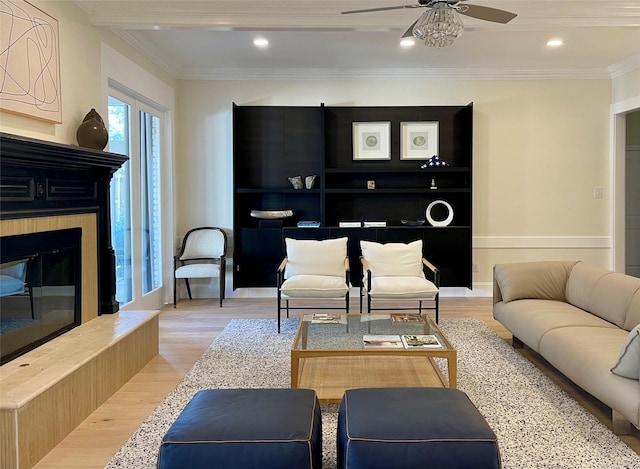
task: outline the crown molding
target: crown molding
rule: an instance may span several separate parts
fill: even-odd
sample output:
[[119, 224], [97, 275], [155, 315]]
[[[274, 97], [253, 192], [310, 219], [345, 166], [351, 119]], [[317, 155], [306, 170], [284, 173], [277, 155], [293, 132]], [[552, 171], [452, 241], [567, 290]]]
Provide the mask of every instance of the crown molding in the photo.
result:
[[402, 81], [425, 80], [508, 80], [555, 79], [610, 79], [611, 75], [607, 69], [566, 69], [562, 70], [528, 69], [435, 69], [415, 68], [341, 69], [307, 68], [303, 69], [291, 68], [274, 69], [254, 68], [229, 68], [223, 69], [207, 68], [205, 69], [184, 69], [177, 78], [187, 80], [212, 80], [216, 81], [235, 80], [257, 81], [262, 80], [282, 81], [286, 80], [307, 81], [330, 81], [334, 80], [355, 81], [376, 81], [389, 80]]
[[617, 78], [630, 72], [640, 69], [640, 52], [622, 61], [612, 65], [609, 68], [611, 78]]
[[160, 49], [145, 41], [141, 41], [138, 36], [130, 34], [127, 30], [120, 30], [114, 29], [111, 31], [139, 52], [157, 65], [174, 78], [180, 78], [181, 67], [173, 61], [167, 59], [167, 55], [163, 53]]

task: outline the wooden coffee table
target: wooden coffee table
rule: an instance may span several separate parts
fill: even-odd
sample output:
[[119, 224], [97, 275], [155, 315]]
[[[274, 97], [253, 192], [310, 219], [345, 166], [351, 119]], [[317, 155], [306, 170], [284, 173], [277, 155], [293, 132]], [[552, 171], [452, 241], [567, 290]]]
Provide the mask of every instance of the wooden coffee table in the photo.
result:
[[[337, 323], [328, 322], [316, 323], [313, 315], [305, 315], [300, 321], [291, 350], [291, 387], [315, 389], [321, 402], [340, 402], [345, 389], [360, 387], [391, 387], [418, 386], [435, 387], [439, 386], [455, 388], [457, 376], [457, 352], [444, 334], [428, 315], [384, 314], [350, 314], [340, 316]], [[365, 345], [364, 338], [399, 338], [414, 335], [434, 335], [440, 344], [438, 348], [426, 348], [418, 346], [402, 346], [391, 342], [376, 346]], [[448, 379], [436, 364], [434, 358], [447, 359]]]

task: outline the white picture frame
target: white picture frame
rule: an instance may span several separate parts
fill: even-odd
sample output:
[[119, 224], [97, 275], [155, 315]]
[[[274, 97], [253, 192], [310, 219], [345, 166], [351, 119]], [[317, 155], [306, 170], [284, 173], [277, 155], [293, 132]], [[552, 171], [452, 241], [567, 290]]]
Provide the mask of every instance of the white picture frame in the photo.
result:
[[433, 155], [438, 155], [439, 147], [439, 122], [435, 121], [423, 121], [419, 122], [401, 122], [401, 145], [400, 160], [429, 160]]
[[390, 143], [390, 132], [391, 122], [353, 122], [352, 126], [353, 142], [353, 160], [391, 160]]
[[62, 112], [59, 55], [59, 40], [58, 21], [40, 9], [23, 0], [7, 0], [4, 14], [0, 15], [0, 41], [6, 49], [1, 53], [2, 65], [0, 72], [0, 79], [4, 84], [0, 94], [0, 110], [48, 122], [62, 123]]

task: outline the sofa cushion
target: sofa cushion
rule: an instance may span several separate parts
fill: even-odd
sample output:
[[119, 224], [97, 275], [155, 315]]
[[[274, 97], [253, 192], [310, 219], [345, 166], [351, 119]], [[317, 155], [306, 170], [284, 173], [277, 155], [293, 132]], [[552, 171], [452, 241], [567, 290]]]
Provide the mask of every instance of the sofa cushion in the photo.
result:
[[576, 263], [575, 261], [545, 261], [543, 262], [526, 262], [495, 265], [494, 270], [495, 279], [500, 289], [503, 301], [508, 302], [521, 299], [539, 299], [565, 301], [565, 288], [570, 271]]
[[627, 312], [633, 296], [640, 290], [640, 278], [633, 277], [602, 268], [596, 267], [580, 262], [572, 269], [567, 282], [566, 299], [571, 304], [594, 314], [622, 328], [627, 316]]
[[[540, 352], [540, 343], [542, 339], [548, 332], [556, 329], [567, 328], [578, 326], [600, 328], [609, 328], [619, 330], [616, 326], [598, 317], [577, 308], [563, 301], [527, 299], [508, 303], [500, 302], [494, 305], [494, 317], [506, 327], [511, 333], [537, 352]], [[613, 361], [609, 361], [609, 368]]]
[[379, 277], [390, 277], [394, 276], [409, 277], [419, 277], [424, 278], [424, 274], [422, 268], [422, 240], [418, 240], [407, 244], [401, 243], [390, 243], [384, 244], [367, 241], [360, 241], [362, 256], [365, 258], [371, 272], [372, 278]]
[[628, 333], [617, 327], [600, 328], [596, 327], [574, 327], [555, 329], [546, 334], [542, 340], [540, 353], [552, 365], [576, 384], [610, 407], [621, 413], [624, 417], [638, 426], [640, 411], [638, 393], [639, 386], [638, 381], [618, 376], [610, 371], [611, 365], [616, 359]]
[[629, 333], [622, 347], [619, 357], [611, 371], [617, 375], [632, 379], [639, 380], [640, 378], [640, 325], [638, 325]]
[[623, 328], [629, 331], [637, 325], [640, 324], [640, 289], [633, 296], [629, 304], [627, 315]]
[[338, 277], [345, 277], [345, 268], [344, 264], [347, 253], [347, 236], [342, 238], [321, 240], [301, 240], [289, 238], [285, 239], [286, 246], [287, 262], [285, 269], [285, 278], [289, 278], [297, 275], [324, 275]]
[[282, 294], [287, 297], [310, 298], [316, 299], [323, 298], [344, 298], [348, 290], [348, 286], [345, 281], [344, 277], [313, 275], [297, 275], [288, 279], [282, 284], [281, 289]]
[[416, 299], [420, 298], [425, 299], [434, 299], [439, 290], [434, 284], [425, 278], [413, 277], [377, 277], [372, 279], [370, 294], [372, 298], [400, 299], [407, 298]]

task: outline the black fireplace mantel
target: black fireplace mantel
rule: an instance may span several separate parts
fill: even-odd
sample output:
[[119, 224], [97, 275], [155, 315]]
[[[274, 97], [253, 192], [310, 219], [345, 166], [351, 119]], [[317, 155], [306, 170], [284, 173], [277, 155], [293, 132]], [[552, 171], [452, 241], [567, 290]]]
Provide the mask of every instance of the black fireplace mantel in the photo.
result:
[[115, 257], [111, 242], [110, 197], [110, 182], [113, 174], [129, 159], [123, 155], [24, 137], [0, 132], [0, 220], [54, 216], [60, 216], [83, 213], [96, 213], [98, 226], [98, 301], [100, 314], [118, 312], [118, 304], [115, 299]]

